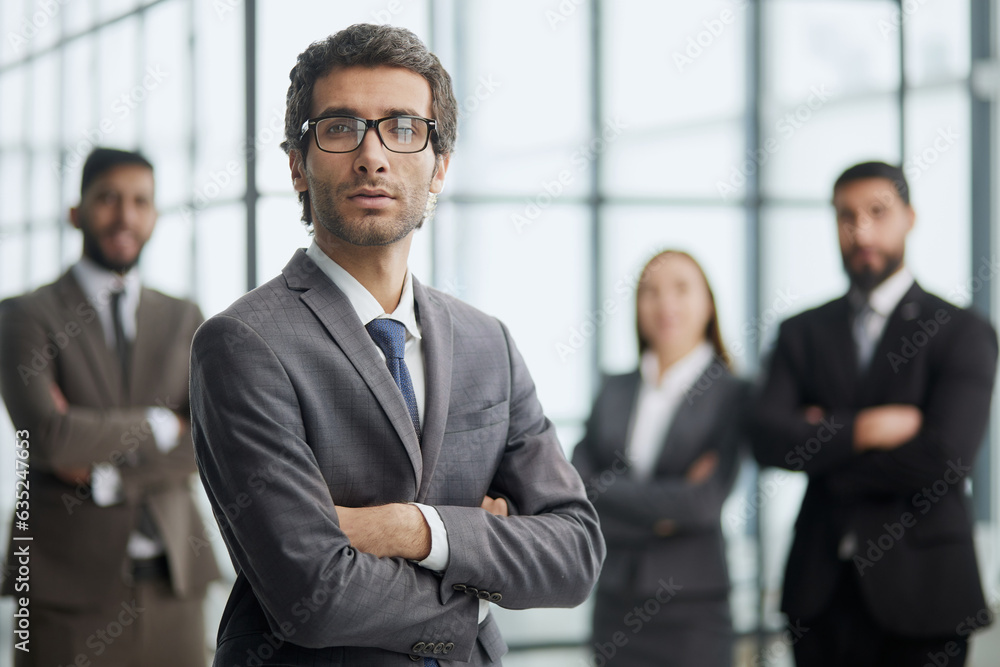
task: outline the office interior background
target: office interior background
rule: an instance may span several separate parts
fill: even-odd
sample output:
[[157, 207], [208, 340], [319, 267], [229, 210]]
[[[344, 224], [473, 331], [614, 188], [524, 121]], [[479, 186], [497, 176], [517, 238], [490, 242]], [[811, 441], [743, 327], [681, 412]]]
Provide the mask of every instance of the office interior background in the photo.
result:
[[[80, 255], [81, 237], [67, 222], [67, 209], [78, 201], [81, 163], [94, 144], [143, 150], [155, 165], [160, 221], [140, 263], [144, 282], [171, 294], [192, 298], [208, 317], [279, 272], [295, 248], [309, 244], [280, 144], [288, 71], [307, 44], [355, 22], [391, 23], [412, 29], [439, 55], [453, 78], [460, 109], [459, 139], [435, 219], [417, 234], [410, 266], [419, 278], [505, 320], [512, 330], [567, 452], [577, 443], [602, 373], [622, 372], [636, 367], [634, 287], [644, 262], [661, 248], [687, 249], [703, 264], [715, 291], [724, 337], [740, 374], [754, 377], [781, 320], [846, 291], [829, 197], [832, 182], [845, 167], [870, 158], [904, 164], [918, 218], [908, 246], [908, 264], [925, 288], [998, 319], [997, 133], [1000, 62], [996, 60], [997, 8], [990, 0], [394, 0], [1, 0], [0, 22], [0, 297], [18, 294], [54, 279]], [[733, 612], [745, 664], [791, 664], [778, 607], [784, 558], [805, 480], [800, 474], [756, 469], [748, 460], [723, 515], [733, 576]], [[507, 613], [495, 608], [513, 652], [505, 662], [514, 665], [585, 664], [589, 607]], [[1000, 453], [995, 419], [969, 490], [977, 513], [977, 540], [987, 599], [1000, 607]], [[13, 504], [13, 446], [0, 446], [0, 512], [8, 518]], [[995, 664], [1000, 642], [985, 634], [973, 643], [973, 664]], [[209, 637], [213, 638], [231, 578], [210, 594]], [[10, 607], [0, 607], [0, 664], [9, 659]], [[14, 441], [6, 412], [0, 418], [0, 440]], [[216, 555], [232, 576], [224, 545], [215, 533]]]

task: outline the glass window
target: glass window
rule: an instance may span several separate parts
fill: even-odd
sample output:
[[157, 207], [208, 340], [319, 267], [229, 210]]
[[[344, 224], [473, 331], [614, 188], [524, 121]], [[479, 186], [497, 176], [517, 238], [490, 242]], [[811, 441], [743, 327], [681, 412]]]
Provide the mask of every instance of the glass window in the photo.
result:
[[[835, 219], [832, 206], [814, 207], [783, 207], [766, 207], [761, 214], [763, 264], [761, 270], [762, 308], [773, 307], [779, 317], [778, 322], [792, 315], [840, 296], [846, 292], [848, 284], [843, 272]], [[769, 343], [778, 331], [770, 324], [757, 339], [762, 343]], [[781, 295], [788, 295], [787, 299], [781, 300]], [[784, 309], [777, 313], [780, 304]], [[785, 308], [783, 301], [789, 302]]]
[[[536, 2], [519, 1], [503, 3], [460, 3], [456, 29], [466, 36], [459, 59], [449, 65], [455, 84], [460, 114], [458, 146], [451, 183], [451, 193], [526, 196], [534, 200], [549, 191], [555, 198], [585, 192], [591, 160], [587, 157], [591, 140], [587, 120], [586, 34], [589, 28], [588, 2], [578, 3], [571, 19], [552, 27]], [[513, 34], [518, 42], [531, 48], [511, 48]], [[550, 76], [539, 75], [539, 71], [552, 71]]]
[[313, 241], [301, 220], [301, 206], [297, 198], [289, 197], [266, 197], [259, 200], [257, 207], [257, 283], [261, 284], [278, 275], [291, 258], [296, 249], [308, 247]]
[[[907, 148], [903, 166], [911, 191], [911, 200], [917, 214], [916, 224], [908, 240], [907, 249], [908, 264], [924, 288], [961, 305], [970, 305], [969, 279], [972, 270], [981, 266], [970, 266], [971, 220], [971, 197], [970, 110], [967, 90], [963, 84], [912, 91], [907, 100]], [[982, 253], [988, 265], [988, 256]]]
[[143, 283], [172, 296], [186, 298], [194, 294], [193, 275], [193, 221], [178, 215], [161, 215], [151, 238], [144, 249], [140, 267]]
[[901, 3], [902, 7], [893, 9], [879, 29], [894, 40], [901, 24], [906, 29], [905, 50], [907, 83], [913, 87], [961, 79], [969, 75], [971, 51], [969, 44], [969, 0], [952, 0], [947, 3], [910, 1]]
[[142, 60], [139, 56], [139, 18], [132, 17], [103, 28], [98, 34], [97, 49], [98, 71], [98, 122], [88, 130], [100, 134], [100, 143], [125, 149], [134, 149], [139, 138], [137, 110], [148, 98], [148, 92], [139, 85]]
[[[532, 375], [547, 415], [553, 419], [582, 419], [590, 401], [589, 350], [593, 343], [592, 335], [582, 334], [584, 341], [578, 347], [575, 337], [590, 319], [586, 287], [590, 281], [587, 260], [590, 246], [586, 211], [583, 207], [561, 206], [550, 209], [543, 220], [527, 228], [520, 228], [511, 222], [511, 214], [519, 208], [519, 203], [504, 205], [464, 206], [456, 211], [454, 226], [445, 233], [452, 244], [440, 250], [456, 258], [455, 274], [440, 274], [439, 283], [447, 286], [450, 278], [461, 299], [500, 319], [506, 324]], [[448, 223], [443, 219], [437, 223], [441, 227]]]
[[219, 207], [214, 207], [197, 214], [193, 225], [195, 240], [196, 297], [206, 318], [224, 309], [246, 292], [246, 241], [245, 210], [240, 204]]
[[813, 89], [827, 89], [835, 98], [848, 97], [867, 92], [888, 92], [899, 88], [899, 40], [880, 34], [879, 25], [899, 5], [891, 0], [869, 0], [862, 2], [827, 0], [804, 2], [797, 0], [772, 0], [762, 5], [764, 11], [762, 45], [766, 73], [767, 95], [780, 105], [795, 107]]

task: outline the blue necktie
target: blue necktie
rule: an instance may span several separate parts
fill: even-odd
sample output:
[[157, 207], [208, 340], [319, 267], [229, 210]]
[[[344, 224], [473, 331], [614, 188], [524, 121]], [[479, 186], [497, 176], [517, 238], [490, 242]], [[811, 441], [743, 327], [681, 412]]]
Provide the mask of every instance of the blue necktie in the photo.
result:
[[[386, 356], [386, 364], [394, 380], [401, 391], [418, 438], [420, 434], [419, 414], [412, 382], [405, 361], [405, 326], [397, 321], [384, 318], [377, 318], [367, 324], [366, 328], [373, 340]], [[424, 658], [424, 667], [439, 667], [437, 660], [433, 658]]]
[[401, 391], [412, 421], [416, 434], [420, 437], [420, 425], [418, 408], [411, 378], [404, 360], [406, 330], [403, 324], [394, 320], [383, 318], [377, 318], [367, 324], [366, 328], [377, 346], [382, 350], [386, 357], [386, 364], [394, 380]]

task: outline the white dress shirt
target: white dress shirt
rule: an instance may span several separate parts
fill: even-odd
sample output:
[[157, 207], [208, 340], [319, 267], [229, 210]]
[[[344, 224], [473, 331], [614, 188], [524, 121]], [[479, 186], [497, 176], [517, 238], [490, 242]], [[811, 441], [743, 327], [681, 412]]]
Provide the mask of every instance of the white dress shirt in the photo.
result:
[[[421, 425], [424, 420], [425, 392], [425, 376], [420, 327], [416, 320], [411, 271], [407, 270], [399, 303], [393, 313], [387, 315], [377, 300], [359, 281], [322, 251], [314, 240], [305, 252], [332, 282], [344, 293], [364, 326], [376, 318], [387, 318], [401, 322], [406, 330], [404, 360], [411, 379]], [[435, 508], [418, 503], [413, 503], [422, 513], [431, 531], [431, 549], [428, 556], [416, 564], [433, 571], [442, 573], [447, 567], [450, 555], [450, 550], [446, 528]], [[480, 600], [479, 621], [483, 621], [489, 610], [489, 601]], [[377, 345], [380, 358], [385, 359], [385, 355]]]
[[632, 467], [632, 474], [639, 479], [647, 480], [651, 477], [676, 413], [688, 391], [714, 360], [714, 349], [709, 342], [703, 341], [690, 352], [670, 366], [661, 379], [658, 358], [654, 351], [648, 350], [643, 353], [640, 365], [641, 383], [627, 443], [627, 455]]
[[[864, 315], [861, 321], [856, 321], [852, 327], [862, 366], [867, 366], [870, 357], [882, 336], [889, 317], [912, 286], [915, 278], [905, 265], [879, 285], [868, 295], [867, 302], [868, 309], [863, 310]], [[848, 298], [853, 309], [857, 312], [865, 305], [865, 295], [859, 291], [852, 289]]]
[[[141, 282], [137, 271], [133, 269], [123, 275], [107, 270], [86, 257], [82, 257], [71, 269], [87, 300], [97, 313], [108, 348], [114, 350], [116, 345], [113, 315], [111, 311], [112, 296], [118, 292], [123, 292], [119, 303], [123, 332], [130, 341], [134, 341], [137, 333], [137, 321], [136, 316], [141, 294]], [[123, 501], [124, 497], [120, 470], [110, 462], [94, 462], [91, 471], [92, 498], [97, 506], [110, 506]], [[163, 407], [148, 407], [146, 414], [157, 448], [165, 454], [177, 446], [181, 427], [179, 419], [171, 410]], [[127, 550], [130, 557], [141, 559], [155, 557], [165, 552], [161, 539], [152, 540], [137, 531], [133, 531], [129, 539]]]

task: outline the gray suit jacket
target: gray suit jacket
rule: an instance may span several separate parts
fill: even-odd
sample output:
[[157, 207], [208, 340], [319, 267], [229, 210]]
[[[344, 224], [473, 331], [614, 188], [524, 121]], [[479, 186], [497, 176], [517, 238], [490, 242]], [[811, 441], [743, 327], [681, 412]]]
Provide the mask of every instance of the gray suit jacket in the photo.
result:
[[[440, 660], [497, 665], [506, 648], [491, 616], [478, 625], [478, 599], [485, 596], [508, 608], [579, 605], [590, 593], [605, 553], [594, 509], [586, 499], [582, 481], [563, 455], [552, 425], [543, 414], [526, 367], [502, 324], [461, 302], [413, 281], [417, 315], [422, 329], [426, 375], [426, 411], [419, 443], [401, 394], [347, 298], [300, 249], [279, 276], [246, 295], [199, 329], [191, 354], [193, 434], [200, 471], [239, 576], [220, 627], [216, 665], [230, 665], [261, 649], [279, 665], [403, 665], [435, 649]], [[367, 506], [414, 501], [435, 505], [448, 531], [450, 563], [440, 576], [402, 558], [380, 558], [353, 549], [339, 527], [334, 505]], [[519, 515], [501, 519], [478, 508], [487, 492], [508, 497]]]
[[[185, 415], [188, 409], [188, 361], [192, 336], [203, 319], [196, 305], [143, 287], [139, 303], [128, 395], [124, 392], [119, 362], [106, 344], [100, 319], [70, 271], [53, 283], [0, 304], [0, 388], [15, 429], [29, 430], [30, 475], [31, 595], [32, 602], [79, 612], [118, 602], [128, 594], [132, 568], [126, 549], [129, 536], [138, 524], [140, 505], [146, 503], [163, 539], [168, 558], [173, 592], [181, 598], [202, 597], [209, 582], [220, 575], [211, 549], [203, 545], [192, 548], [191, 539], [205, 533], [191, 493], [195, 466], [190, 435], [182, 432], [178, 445], [165, 455], [157, 447], [146, 418], [147, 407], [161, 405]], [[124, 501], [104, 508], [93, 503], [89, 484], [68, 485], [53, 474], [59, 468], [89, 467], [94, 463], [116, 464], [122, 476]], [[58, 412], [49, 389], [57, 383], [70, 406], [65, 414]], [[15, 594], [15, 567], [4, 576], [3, 594]], [[17, 563], [10, 555], [25, 542], [9, 542], [8, 563]]]
[[[681, 403], [665, 439], [651, 479], [642, 481], [633, 477], [625, 457], [630, 419], [634, 412], [640, 384], [639, 372], [607, 377], [596, 400], [583, 439], [573, 451], [573, 459], [587, 486], [588, 496], [598, 510], [609, 551], [598, 589], [639, 600], [650, 596], [661, 586], [660, 579], [681, 585], [676, 599], [706, 598], [725, 599], [729, 584], [720, 514], [738, 471], [749, 385], [733, 376], [717, 361], [698, 380]], [[710, 450], [720, 455], [714, 474], [701, 484], [690, 484], [683, 477], [695, 460]], [[673, 530], [668, 535], [655, 531], [657, 522], [672, 521]]]

